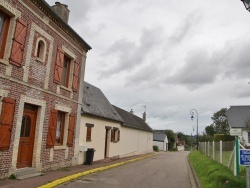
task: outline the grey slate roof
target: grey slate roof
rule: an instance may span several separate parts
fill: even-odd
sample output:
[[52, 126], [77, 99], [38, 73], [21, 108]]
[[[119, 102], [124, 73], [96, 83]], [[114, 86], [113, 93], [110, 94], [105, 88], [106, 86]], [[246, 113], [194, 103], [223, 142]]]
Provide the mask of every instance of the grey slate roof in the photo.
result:
[[144, 123], [143, 119], [135, 115], [120, 108], [113, 105], [113, 106], [118, 113], [121, 117], [123, 120], [123, 126], [124, 126], [128, 127], [142, 130], [146, 131], [153, 132], [153, 131], [149, 125], [145, 122]]
[[82, 108], [81, 113], [84, 114], [94, 115], [95, 116], [108, 119], [113, 120], [120, 122], [123, 122], [122, 118], [120, 116], [113, 107], [105, 96], [100, 89], [86, 82], [84, 82], [83, 96], [82, 103]]
[[233, 128], [245, 128], [250, 125], [250, 106], [232, 106], [226, 111], [226, 115], [228, 118], [229, 126]]
[[153, 141], [157, 141], [164, 142], [164, 141], [167, 136], [166, 134], [154, 132], [153, 137]]

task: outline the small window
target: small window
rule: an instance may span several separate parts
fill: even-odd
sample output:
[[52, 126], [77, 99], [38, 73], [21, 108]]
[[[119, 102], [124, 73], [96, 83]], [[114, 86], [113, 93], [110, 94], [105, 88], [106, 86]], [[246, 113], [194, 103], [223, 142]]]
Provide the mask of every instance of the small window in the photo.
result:
[[0, 58], [3, 58], [4, 56], [5, 47], [8, 33], [9, 26], [10, 20], [10, 16], [9, 16], [4, 13], [0, 11]]
[[57, 121], [56, 136], [56, 145], [63, 145], [63, 137], [64, 133], [65, 117], [65, 113], [63, 112], [58, 111], [60, 112], [58, 112]]
[[62, 85], [66, 87], [68, 87], [69, 79], [70, 69], [70, 65], [71, 59], [65, 55], [64, 56], [64, 60], [62, 70]]
[[88, 142], [93, 141], [91, 139], [92, 131], [92, 127], [94, 127], [94, 125], [92, 124], [86, 124], [87, 129], [86, 136], [86, 141]]
[[42, 40], [38, 40], [37, 47], [36, 48], [36, 52], [35, 56], [41, 60], [44, 61], [45, 59], [45, 42]]
[[248, 143], [250, 143], [250, 132], [248, 132]]
[[113, 143], [118, 142], [120, 141], [120, 130], [119, 129], [114, 127], [111, 131], [111, 142], [115, 142]]

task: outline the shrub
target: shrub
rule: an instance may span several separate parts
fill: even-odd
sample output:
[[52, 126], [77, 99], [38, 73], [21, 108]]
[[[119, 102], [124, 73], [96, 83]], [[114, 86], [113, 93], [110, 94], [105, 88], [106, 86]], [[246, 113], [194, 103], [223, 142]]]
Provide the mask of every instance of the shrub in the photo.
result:
[[159, 147], [154, 145], [153, 147], [153, 151], [159, 152]]
[[16, 179], [16, 175], [15, 174], [11, 174], [9, 177], [9, 179], [15, 180]]

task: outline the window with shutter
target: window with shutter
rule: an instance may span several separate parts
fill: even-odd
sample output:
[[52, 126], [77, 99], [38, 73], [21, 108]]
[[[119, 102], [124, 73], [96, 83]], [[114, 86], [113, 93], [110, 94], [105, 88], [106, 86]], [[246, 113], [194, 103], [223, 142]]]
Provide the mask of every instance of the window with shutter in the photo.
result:
[[58, 116], [57, 118], [58, 111], [53, 109], [54, 110], [51, 110], [49, 122], [49, 125], [47, 137], [47, 148], [52, 148], [55, 144], [56, 136], [56, 132], [57, 124]]
[[86, 137], [86, 141], [89, 142], [91, 141], [92, 127], [94, 127], [94, 125], [92, 124], [88, 124], [87, 122], [86, 126], [87, 128]]
[[58, 111], [57, 114], [57, 120], [56, 133], [56, 137], [55, 144], [58, 145], [63, 145], [64, 128], [65, 126], [65, 113], [63, 112]]
[[56, 65], [55, 63], [54, 78], [54, 82], [58, 84], [61, 84], [62, 80], [62, 73], [63, 67], [64, 57], [64, 53], [62, 49], [58, 48], [57, 54]]
[[4, 54], [6, 43], [9, 27], [10, 20], [10, 16], [9, 16], [1, 11], [0, 12], [0, 58], [2, 59], [4, 56]]
[[13, 40], [11, 54], [10, 59], [10, 63], [19, 67], [21, 66], [23, 55], [24, 45], [27, 32], [27, 23], [24, 21], [20, 19], [18, 19], [16, 25], [15, 34]]
[[68, 147], [72, 147], [73, 146], [74, 136], [75, 121], [75, 115], [70, 114], [69, 119], [69, 123], [68, 134], [68, 138], [67, 145]]
[[73, 78], [72, 87], [73, 91], [77, 91], [78, 90], [78, 86], [79, 76], [80, 66], [78, 62], [76, 60], [74, 63], [74, 67]]
[[69, 82], [70, 70], [70, 65], [71, 59], [65, 55], [64, 54], [64, 58], [62, 70], [62, 80], [61, 85], [66, 86], [64, 87], [68, 87]]
[[8, 150], [10, 146], [11, 134], [13, 121], [14, 117], [15, 105], [15, 99], [9, 98], [3, 98], [2, 105], [1, 117], [0, 122], [0, 150]]

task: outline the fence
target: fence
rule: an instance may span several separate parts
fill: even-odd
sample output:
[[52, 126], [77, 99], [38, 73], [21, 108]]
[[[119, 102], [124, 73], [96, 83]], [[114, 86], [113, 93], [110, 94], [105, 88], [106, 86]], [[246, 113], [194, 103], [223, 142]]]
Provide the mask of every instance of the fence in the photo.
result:
[[227, 167], [235, 174], [235, 141], [229, 141], [225, 142], [219, 141], [221, 142], [216, 142], [212, 141], [214, 142], [200, 142], [199, 145], [199, 151], [205, 155], [218, 162], [222, 164]]

